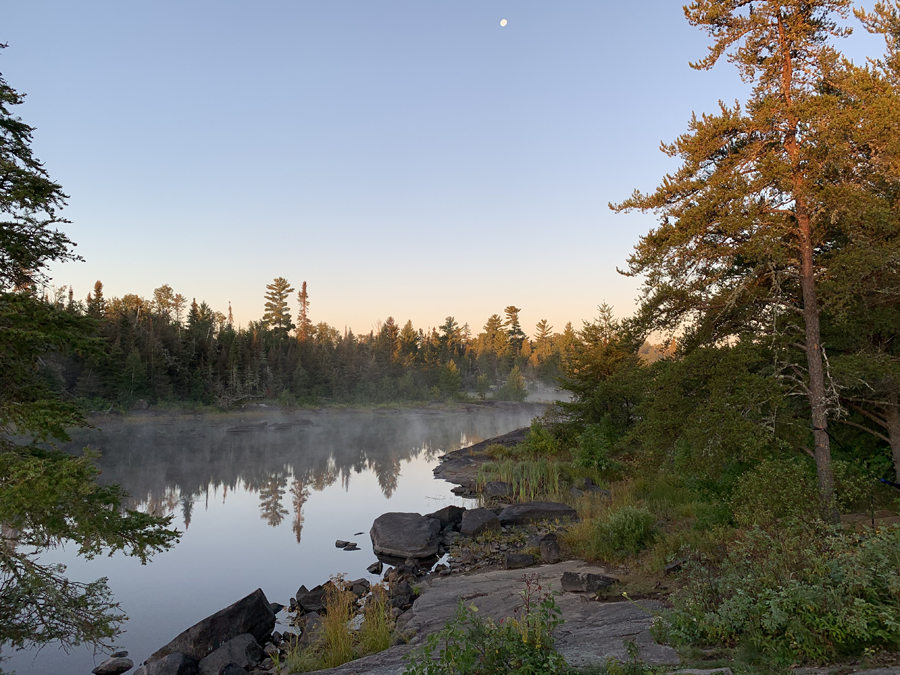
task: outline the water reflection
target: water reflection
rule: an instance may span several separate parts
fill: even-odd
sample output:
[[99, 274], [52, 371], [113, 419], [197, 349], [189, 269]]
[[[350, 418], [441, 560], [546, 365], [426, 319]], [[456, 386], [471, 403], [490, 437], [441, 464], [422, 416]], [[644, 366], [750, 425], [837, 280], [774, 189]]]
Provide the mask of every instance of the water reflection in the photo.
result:
[[99, 429], [79, 432], [67, 449], [76, 453], [86, 445], [100, 452], [101, 481], [119, 483], [130, 496], [127, 506], [161, 515], [173, 515], [185, 531], [189, 530], [196, 504], [208, 511], [210, 494], [224, 502], [239, 489], [258, 494], [260, 518], [271, 527], [277, 527], [289, 517], [296, 542], [300, 544], [304, 523], [303, 507], [312, 492], [320, 492], [340, 481], [343, 491], [349, 492], [352, 475], [373, 472], [384, 497], [389, 500], [397, 489], [403, 464], [417, 458], [433, 462], [438, 454], [477, 442], [530, 418], [536, 411], [519, 408], [487, 414], [464, 411], [449, 413], [418, 411], [382, 413], [340, 412], [312, 412], [303, 414], [255, 413], [229, 419], [198, 417], [144, 417], [103, 420]]

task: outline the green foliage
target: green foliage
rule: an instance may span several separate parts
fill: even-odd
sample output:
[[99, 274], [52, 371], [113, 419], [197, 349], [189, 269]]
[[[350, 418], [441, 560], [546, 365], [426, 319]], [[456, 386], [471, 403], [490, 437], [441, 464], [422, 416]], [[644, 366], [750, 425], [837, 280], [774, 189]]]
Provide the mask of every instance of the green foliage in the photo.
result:
[[761, 463], [740, 477], [732, 503], [736, 521], [743, 525], [766, 525], [788, 517], [808, 520], [817, 518], [819, 514], [814, 468], [800, 458], [795, 460], [769, 460]]
[[475, 606], [465, 607], [461, 600], [455, 616], [441, 631], [428, 636], [423, 646], [407, 655], [404, 675], [455, 675], [462, 673], [469, 675], [553, 675], [571, 672], [564, 660], [554, 649], [553, 630], [563, 622], [553, 596], [543, 591], [534, 579], [527, 579], [523, 595], [524, 605], [516, 610], [515, 616], [498, 622], [480, 617]]
[[488, 377], [484, 374], [482, 374], [477, 377], [476, 382], [476, 392], [478, 396], [479, 400], [484, 401], [486, 398], [489, 391], [490, 386]]
[[512, 401], [524, 401], [527, 397], [527, 389], [524, 378], [521, 373], [518, 366], [515, 366], [510, 372], [504, 384], [496, 390], [494, 397], [497, 400]]
[[860, 654], [867, 648], [899, 648], [900, 640], [900, 527], [891, 527], [855, 534], [817, 524], [794, 523], [768, 529], [754, 528], [729, 545], [725, 559], [718, 563], [697, 555], [684, 572], [687, 584], [669, 597], [674, 607], [667, 617], [669, 639], [679, 645], [748, 645], [783, 665], [799, 661], [822, 662]]
[[599, 557], [615, 558], [623, 551], [634, 555], [649, 545], [656, 534], [656, 518], [653, 513], [645, 508], [627, 505], [607, 513], [605, 518], [596, 523], [595, 541], [599, 544], [598, 549]]
[[576, 466], [601, 470], [611, 467], [613, 463], [609, 456], [611, 445], [608, 432], [603, 424], [588, 424], [582, 433], [578, 435], [573, 461]]
[[552, 434], [538, 419], [534, 419], [531, 424], [525, 440], [517, 449], [520, 454], [548, 457], [553, 457], [560, 453], [560, 446], [558, 441]]

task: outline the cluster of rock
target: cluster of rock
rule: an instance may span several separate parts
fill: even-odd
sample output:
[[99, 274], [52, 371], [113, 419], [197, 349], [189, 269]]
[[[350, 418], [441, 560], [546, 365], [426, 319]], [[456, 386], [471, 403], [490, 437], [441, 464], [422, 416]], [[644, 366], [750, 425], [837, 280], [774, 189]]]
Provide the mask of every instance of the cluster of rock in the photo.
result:
[[[489, 508], [468, 509], [456, 506], [449, 506], [430, 514], [406, 513], [386, 513], [376, 519], [370, 533], [376, 555], [389, 562], [412, 559], [422, 566], [430, 567], [440, 556], [452, 551], [458, 554], [459, 545], [464, 538], [475, 538], [488, 533], [496, 533], [498, 539], [514, 530], [529, 527], [536, 523], [571, 521], [578, 516], [572, 507], [561, 503], [537, 501]], [[497, 544], [497, 553], [503, 553], [503, 560], [492, 560], [509, 569], [524, 568], [540, 562], [554, 563], [560, 560], [559, 547], [554, 534], [544, 531], [539, 534], [541, 539]], [[449, 574], [456, 570], [465, 570], [468, 563], [457, 555], [449, 560], [449, 566], [438, 565], [434, 570], [439, 574]], [[531, 548], [535, 549], [535, 553], [524, 552]]]
[[[141, 667], [134, 671], [134, 675], [244, 675], [248, 672], [260, 675], [275, 672], [275, 663], [269, 655], [274, 647], [271, 641], [275, 624], [275, 613], [282, 606], [269, 603], [261, 588], [253, 593], [199, 622], [181, 633], [173, 640], [153, 653]], [[112, 671], [104, 671], [99, 675], [113, 675]], [[108, 661], [100, 665], [94, 672], [106, 665]], [[128, 670], [134, 665], [126, 658], [129, 663]], [[115, 675], [126, 671], [120, 669]]]

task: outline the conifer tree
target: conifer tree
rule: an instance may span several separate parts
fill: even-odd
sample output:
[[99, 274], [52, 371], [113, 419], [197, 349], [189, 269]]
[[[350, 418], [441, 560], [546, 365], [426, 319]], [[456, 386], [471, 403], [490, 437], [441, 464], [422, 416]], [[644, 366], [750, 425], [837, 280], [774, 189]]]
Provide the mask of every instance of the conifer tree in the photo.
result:
[[506, 328], [508, 341], [514, 356], [519, 354], [521, 350], [522, 344], [526, 337], [524, 332], [521, 327], [518, 316], [521, 309], [511, 305], [504, 310], [506, 317], [506, 321], [504, 325]]
[[287, 300], [290, 295], [295, 289], [291, 287], [287, 280], [281, 277], [276, 277], [272, 283], [266, 286], [267, 291], [265, 295], [265, 310], [263, 316], [263, 323], [274, 333], [285, 336], [294, 328]]
[[[116, 485], [97, 485], [98, 472], [91, 455], [73, 456], [56, 449], [53, 442], [68, 440], [66, 429], [86, 425], [79, 406], [61, 399], [50, 387], [41, 366], [48, 354], [68, 350], [87, 355], [100, 351], [90, 332], [96, 322], [40, 300], [33, 291], [34, 284], [45, 279], [44, 270], [49, 263], [75, 259], [70, 239], [52, 226], [66, 222], [59, 213], [66, 201], [60, 185], [53, 183], [30, 149], [32, 128], [10, 113], [10, 108], [23, 100], [0, 75], [0, 312], [0, 525], [0, 643], [20, 648], [57, 642], [66, 647], [87, 643], [105, 646], [117, 632], [123, 617], [103, 578], [86, 584], [64, 579], [59, 566], [42, 563], [37, 553], [67, 543], [76, 545], [79, 554], [88, 557], [122, 550], [145, 561], [152, 553], [171, 545], [177, 533], [166, 528], [170, 520], [123, 509], [123, 493]], [[97, 283], [91, 302], [91, 314], [102, 314], [102, 284]]]
[[309, 317], [309, 306], [310, 302], [307, 290], [307, 282], [303, 280], [298, 297], [299, 306], [297, 328], [297, 339], [302, 342], [306, 341], [311, 337], [312, 331], [312, 323]]
[[850, 0], [696, 0], [684, 8], [688, 22], [705, 30], [714, 41], [707, 56], [691, 67], [710, 70], [725, 54], [746, 81], [755, 82], [747, 106], [721, 104], [717, 115], [693, 116], [687, 133], [662, 149], [671, 156], [681, 156], [683, 166], [652, 194], [636, 194], [613, 209], [655, 210], [661, 217], [661, 225], [643, 238], [629, 260], [629, 274], [646, 276], [642, 315], [649, 329], [687, 329], [687, 343], [706, 344], [762, 329], [774, 332], [797, 325], [804, 358], [790, 363], [809, 402], [820, 496], [827, 520], [836, 520], [828, 426], [829, 405], [820, 331], [818, 278], [821, 268], [819, 257], [835, 243], [821, 192], [828, 178], [817, 174], [815, 131], [828, 122], [821, 91], [829, 65], [837, 59], [828, 39], [848, 34], [834, 19], [847, 16]]

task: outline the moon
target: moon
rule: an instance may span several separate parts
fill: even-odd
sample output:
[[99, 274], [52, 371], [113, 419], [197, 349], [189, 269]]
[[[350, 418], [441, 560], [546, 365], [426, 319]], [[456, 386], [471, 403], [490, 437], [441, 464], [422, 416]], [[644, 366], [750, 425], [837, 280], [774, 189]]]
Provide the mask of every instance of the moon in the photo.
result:
[[507, 21], [506, 19], [502, 19], [500, 22], [500, 25], [503, 27], [507, 25]]

